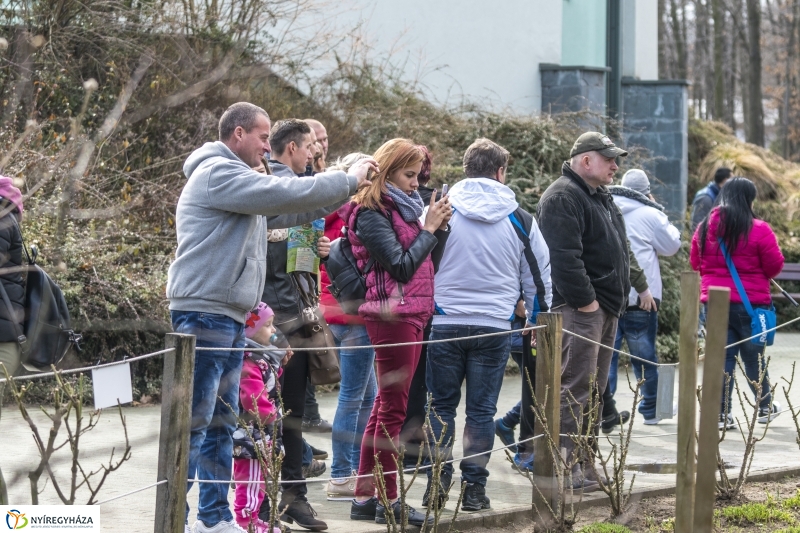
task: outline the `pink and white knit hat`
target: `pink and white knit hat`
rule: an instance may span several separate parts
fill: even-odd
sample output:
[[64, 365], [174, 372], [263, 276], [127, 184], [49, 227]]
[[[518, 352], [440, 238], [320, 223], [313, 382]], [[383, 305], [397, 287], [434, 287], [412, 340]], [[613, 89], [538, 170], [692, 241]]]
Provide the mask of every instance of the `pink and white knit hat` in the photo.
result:
[[245, 326], [245, 335], [249, 338], [262, 327], [264, 323], [274, 316], [274, 312], [265, 302], [260, 302], [256, 308], [251, 311], [246, 315]]

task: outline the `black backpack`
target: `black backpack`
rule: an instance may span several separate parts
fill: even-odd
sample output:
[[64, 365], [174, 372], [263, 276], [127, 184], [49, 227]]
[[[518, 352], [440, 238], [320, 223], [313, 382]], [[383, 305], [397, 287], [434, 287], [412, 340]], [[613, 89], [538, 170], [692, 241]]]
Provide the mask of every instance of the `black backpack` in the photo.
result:
[[346, 234], [347, 227], [345, 226], [344, 235], [332, 242], [329, 255], [325, 263], [325, 267], [330, 281], [329, 290], [340, 305], [344, 313], [350, 315], [358, 315], [358, 309], [365, 301], [367, 289], [366, 282], [366, 275], [371, 269], [374, 264], [374, 258], [370, 258], [363, 271], [358, 266], [352, 251], [352, 246]]
[[[23, 249], [28, 261], [25, 291], [25, 317], [22, 328], [12, 319], [11, 321], [20, 350], [22, 363], [29, 367], [45, 370], [49, 370], [51, 366], [59, 363], [73, 344], [80, 351], [81, 335], [75, 333], [70, 327], [70, 317], [66, 302], [60, 287], [36, 263], [37, 250], [32, 248], [33, 258], [29, 254], [23, 240]], [[4, 287], [0, 284], [0, 295], [11, 316], [14, 316], [13, 309]], [[14, 216], [11, 216], [18, 231], [22, 234]]]
[[358, 309], [365, 301], [367, 289], [366, 276], [374, 264], [374, 258], [370, 258], [362, 271], [358, 266], [352, 251], [352, 246], [348, 237], [348, 229], [345, 225], [342, 230], [342, 237], [335, 239], [331, 244], [329, 255], [325, 263], [325, 267], [330, 281], [329, 290], [340, 305], [344, 313], [350, 315], [358, 315]]

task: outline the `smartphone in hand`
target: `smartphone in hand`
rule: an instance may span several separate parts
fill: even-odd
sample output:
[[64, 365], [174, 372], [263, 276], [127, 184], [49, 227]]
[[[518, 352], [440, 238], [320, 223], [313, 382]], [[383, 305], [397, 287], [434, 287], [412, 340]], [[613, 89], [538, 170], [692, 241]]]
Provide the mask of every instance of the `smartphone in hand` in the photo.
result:
[[448, 194], [449, 188], [448, 184], [444, 184], [442, 187], [442, 196], [446, 196]]

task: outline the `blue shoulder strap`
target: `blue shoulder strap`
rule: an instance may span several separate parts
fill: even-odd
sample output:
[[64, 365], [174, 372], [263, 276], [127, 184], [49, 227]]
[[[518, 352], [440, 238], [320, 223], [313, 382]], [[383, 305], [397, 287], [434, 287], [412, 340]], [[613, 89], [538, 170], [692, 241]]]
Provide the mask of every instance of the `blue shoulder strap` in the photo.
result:
[[743, 304], [745, 307], [748, 314], [752, 317], [754, 313], [753, 309], [750, 303], [735, 266], [722, 239], [718, 238], [720, 248], [725, 258], [728, 269], [735, 284]]

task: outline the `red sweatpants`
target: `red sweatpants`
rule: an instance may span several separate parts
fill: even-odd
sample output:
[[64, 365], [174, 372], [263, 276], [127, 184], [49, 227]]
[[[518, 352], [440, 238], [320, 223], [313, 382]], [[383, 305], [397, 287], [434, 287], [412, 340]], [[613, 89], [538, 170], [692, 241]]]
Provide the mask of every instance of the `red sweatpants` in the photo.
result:
[[[362, 441], [358, 475], [372, 474], [375, 466], [375, 456], [377, 452], [383, 472], [392, 472], [397, 470], [395, 448], [399, 446], [399, 435], [405, 419], [411, 381], [419, 361], [422, 345], [415, 345], [406, 347], [386, 348], [375, 348], [376, 373], [378, 388], [373, 407]], [[370, 341], [375, 345], [422, 341], [423, 330], [406, 322], [385, 322], [365, 321]], [[355, 490], [355, 497], [371, 497], [375, 492], [376, 485], [373, 477], [358, 478]], [[390, 501], [397, 498], [396, 473], [384, 476], [386, 496]]]

